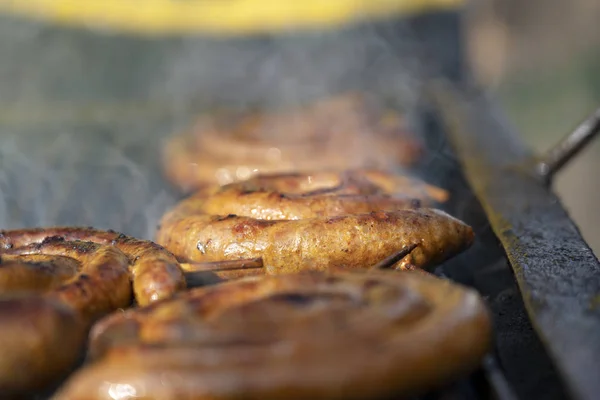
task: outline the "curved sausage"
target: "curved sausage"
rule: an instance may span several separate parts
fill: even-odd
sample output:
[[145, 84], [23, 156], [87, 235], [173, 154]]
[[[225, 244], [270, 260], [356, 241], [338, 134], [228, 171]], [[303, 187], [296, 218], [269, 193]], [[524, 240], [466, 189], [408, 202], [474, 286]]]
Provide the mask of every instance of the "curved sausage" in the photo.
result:
[[381, 168], [412, 165], [422, 156], [423, 146], [419, 139], [406, 128], [405, 121], [397, 111], [378, 105], [374, 107], [365, 97], [355, 94], [344, 95], [316, 102], [308, 107], [299, 107], [288, 111], [237, 115], [230, 113], [213, 114], [201, 117], [190, 131], [170, 138], [166, 144], [162, 157], [163, 168], [166, 177], [183, 191], [214, 184], [222, 185], [247, 179], [259, 174], [270, 173], [283, 173], [318, 169]]
[[113, 246], [125, 253], [130, 261], [133, 278], [133, 284], [136, 301], [142, 305], [158, 300], [170, 297], [179, 290], [185, 288], [185, 278], [183, 272], [174, 256], [158, 244], [149, 241], [136, 239], [114, 231], [104, 231], [91, 228], [71, 227], [56, 227], [52, 228], [36, 228], [6, 231], [0, 231], [0, 248], [9, 249], [13, 247], [21, 247], [42, 242], [48, 238], [56, 238], [68, 241], [75, 240]]
[[476, 292], [424, 273], [408, 271], [400, 273], [385, 272], [369, 273], [307, 273], [272, 276], [251, 277], [210, 287], [194, 289], [148, 307], [110, 316], [97, 324], [92, 332], [91, 341], [96, 357], [90, 365], [76, 373], [57, 394], [55, 400], [107, 400], [113, 398], [116, 388], [127, 388], [128, 396], [156, 400], [223, 400], [243, 398], [278, 399], [352, 399], [405, 397], [444, 383], [475, 369], [491, 345], [491, 321], [483, 301]]
[[5, 248], [1, 251], [0, 276], [0, 339], [0, 392], [7, 395], [31, 393], [45, 388], [65, 376], [78, 360], [85, 344], [88, 329], [95, 320], [119, 308], [127, 307], [133, 301], [127, 257], [115, 247], [80, 241], [66, 241], [54, 238], [26, 246]]
[[[197, 262], [262, 258], [266, 273], [276, 274], [311, 269], [327, 269], [331, 267], [365, 268], [378, 262], [406, 246], [417, 245], [416, 249], [396, 264], [397, 268], [429, 268], [442, 262], [469, 247], [475, 238], [469, 226], [441, 211], [420, 207], [420, 201], [444, 200], [448, 193], [419, 182], [376, 171], [347, 171], [340, 173], [261, 175], [243, 182], [227, 185], [215, 190], [203, 190], [183, 201], [163, 217], [155, 239], [182, 260]], [[215, 273], [224, 278], [262, 273], [257, 269]], [[408, 192], [410, 196], [398, 196], [398, 193]]]

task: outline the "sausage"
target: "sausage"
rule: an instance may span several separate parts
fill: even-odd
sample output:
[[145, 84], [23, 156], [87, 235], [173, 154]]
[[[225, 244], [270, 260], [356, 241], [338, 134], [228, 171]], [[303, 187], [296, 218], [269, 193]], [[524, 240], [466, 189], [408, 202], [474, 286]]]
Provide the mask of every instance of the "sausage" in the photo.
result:
[[407, 130], [403, 118], [394, 110], [372, 105], [365, 97], [354, 94], [346, 94], [317, 102], [308, 107], [300, 107], [286, 111], [235, 114], [229, 113], [213, 114], [201, 117], [190, 131], [182, 135], [173, 136], [166, 144], [162, 157], [165, 176], [178, 187], [186, 192], [208, 184], [222, 185], [247, 179], [259, 174], [270, 173], [282, 173], [317, 169], [382, 168], [413, 165], [420, 157], [424, 148], [419, 139]]
[[[84, 347], [88, 329], [95, 320], [119, 308], [127, 307], [132, 302], [132, 294], [127, 257], [115, 247], [80, 241], [67, 241], [57, 238], [50, 238], [41, 242], [18, 247], [3, 246], [0, 268], [0, 282], [3, 289], [0, 293], [0, 368], [0, 392], [7, 395], [29, 393], [43, 389], [65, 376], [77, 361]], [[57, 255], [57, 259], [50, 261], [50, 257]]]
[[[417, 244], [417, 248], [396, 264], [398, 269], [429, 268], [442, 262], [469, 247], [475, 238], [470, 227], [439, 210], [429, 209], [408, 210], [294, 220], [271, 221], [237, 216], [226, 217], [197, 214], [181, 213], [176, 209], [164, 217], [157, 235], [157, 240], [179, 257], [191, 262], [245, 259], [261, 257], [267, 273], [272, 274], [294, 272], [305, 269], [326, 269], [334, 265], [350, 269], [367, 268], [406, 246]], [[241, 274], [257, 273], [261, 270], [244, 270]], [[225, 277], [237, 276], [230, 273], [216, 273]]]
[[114, 387], [127, 388], [129, 396], [155, 400], [187, 399], [192, 400], [222, 400], [242, 398], [279, 399], [351, 399], [404, 397], [446, 382], [475, 369], [491, 345], [491, 320], [483, 301], [475, 291], [424, 273], [413, 272], [313, 272], [286, 275], [251, 277], [203, 288], [197, 288], [143, 308], [109, 316], [95, 325], [90, 337], [95, 356], [87, 366], [72, 376], [56, 395], [55, 400], [102, 400], [114, 398]]
[[[265, 272], [274, 274], [299, 271], [305, 269], [325, 269], [335, 266], [347, 268], [365, 268], [378, 262], [405, 246], [418, 245], [416, 249], [396, 264], [397, 268], [429, 268], [442, 262], [469, 247], [475, 238], [471, 227], [441, 211], [420, 207], [420, 201], [446, 200], [447, 193], [419, 182], [376, 171], [348, 171], [340, 173], [261, 175], [246, 181], [228, 185], [215, 189], [205, 189], [184, 200], [164, 216], [155, 239], [182, 260], [193, 262], [262, 258]], [[229, 278], [262, 272], [256, 269], [215, 273], [220, 277]], [[412, 196], [397, 196], [407, 190]]]
[[261, 219], [299, 219], [316, 217], [366, 213], [374, 211], [386, 211], [430, 205], [434, 202], [445, 202], [449, 196], [446, 191], [407, 177], [388, 174], [378, 171], [348, 171], [338, 173], [330, 172], [260, 175], [243, 182], [227, 185], [210, 192], [198, 192], [195, 197], [201, 199], [203, 212], [207, 214], [220, 215], [232, 214], [249, 216]]
[[[184, 274], [175, 257], [161, 246], [150, 241], [136, 239], [114, 231], [104, 231], [91, 228], [69, 227], [56, 227], [54, 228], [39, 228], [5, 231], [0, 231], [0, 248], [9, 249], [13, 247], [21, 247], [41, 242], [50, 237], [60, 238], [67, 241], [83, 241], [113, 246], [125, 253], [131, 265], [130, 269], [133, 277], [133, 285], [136, 302], [141, 305], [172, 296], [176, 292], [186, 287]], [[46, 251], [51, 249], [47, 246]]]
[[0, 297], [0, 353], [0, 392], [4, 398], [20, 398], [43, 391], [65, 378], [77, 363], [85, 346], [89, 326], [69, 306], [42, 296], [31, 295], [18, 297]]
[[23, 255], [16, 255], [10, 256], [3, 253], [0, 265], [0, 292], [4, 295], [11, 293], [17, 293], [27, 291], [36, 291], [49, 290], [57, 287], [61, 285], [67, 280], [73, 277], [77, 274], [80, 262], [70, 257], [41, 254]]
[[[47, 292], [46, 296], [67, 304], [76, 310], [78, 314], [87, 320], [92, 321], [101, 316], [116, 309], [128, 306], [132, 300], [132, 291], [129, 270], [128, 271], [129, 261], [126, 255], [116, 248], [91, 242], [75, 241], [66, 241], [58, 237], [50, 237], [40, 243], [36, 243], [4, 250], [2, 255], [29, 255], [36, 254], [66, 257], [76, 260], [80, 263], [80, 267], [75, 275], [66, 279], [63, 284]], [[1, 271], [9, 274], [14, 271]], [[36, 279], [38, 277], [27, 277]]]

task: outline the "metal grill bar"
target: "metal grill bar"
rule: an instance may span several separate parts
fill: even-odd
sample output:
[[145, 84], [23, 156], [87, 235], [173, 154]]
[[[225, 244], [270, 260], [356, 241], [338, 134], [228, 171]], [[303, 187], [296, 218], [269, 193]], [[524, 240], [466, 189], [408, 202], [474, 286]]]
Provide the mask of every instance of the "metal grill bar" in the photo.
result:
[[598, 375], [600, 359], [600, 264], [553, 192], [547, 188], [533, 167], [535, 159], [520, 142], [487, 97], [480, 90], [452, 87], [445, 83], [436, 82], [431, 84], [429, 92], [448, 132], [449, 137], [464, 169], [466, 177], [480, 201], [495, 233], [501, 242], [512, 267], [531, 320], [541, 339], [555, 363], [572, 397], [576, 399], [596, 400], [600, 391]]
[[579, 125], [569, 134], [543, 157], [538, 161], [537, 170], [541, 177], [549, 183], [556, 172], [557, 172], [575, 156], [595, 137], [600, 133], [600, 107], [589, 117], [585, 121]]

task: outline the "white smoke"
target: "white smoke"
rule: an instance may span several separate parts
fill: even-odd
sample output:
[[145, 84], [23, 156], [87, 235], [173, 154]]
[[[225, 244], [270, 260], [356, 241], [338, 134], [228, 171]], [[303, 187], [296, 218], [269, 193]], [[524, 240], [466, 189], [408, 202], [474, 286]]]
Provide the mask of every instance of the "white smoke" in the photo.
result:
[[418, 99], [418, 81], [413, 74], [420, 69], [418, 61], [407, 52], [411, 45], [409, 32], [395, 32], [401, 37], [392, 44], [378, 32], [366, 29], [360, 32], [314, 33], [300, 37], [286, 36], [258, 41], [203, 39], [195, 38], [154, 40], [48, 27], [38, 23], [4, 19], [0, 19], [0, 224], [2, 228], [57, 225], [88, 225], [106, 229], [110, 228], [140, 237], [152, 238], [157, 220], [179, 195], [160, 176], [160, 149], [163, 138], [188, 126], [200, 110], [222, 104], [241, 107], [293, 105], [334, 92], [361, 89], [392, 98], [403, 107], [411, 107]]

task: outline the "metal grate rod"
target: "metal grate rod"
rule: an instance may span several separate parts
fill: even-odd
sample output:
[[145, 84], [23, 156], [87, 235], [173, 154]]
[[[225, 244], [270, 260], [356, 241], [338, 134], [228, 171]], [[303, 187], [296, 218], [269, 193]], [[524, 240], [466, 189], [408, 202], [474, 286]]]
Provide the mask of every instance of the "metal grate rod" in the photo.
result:
[[579, 125], [541, 158], [536, 167], [537, 171], [542, 178], [549, 184], [555, 174], [575, 156], [600, 133], [600, 107], [595, 112]]

